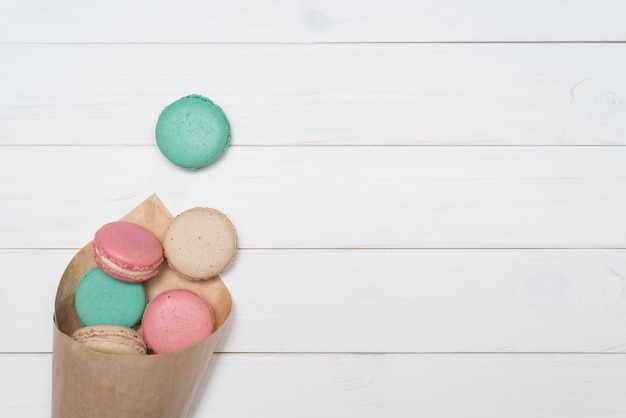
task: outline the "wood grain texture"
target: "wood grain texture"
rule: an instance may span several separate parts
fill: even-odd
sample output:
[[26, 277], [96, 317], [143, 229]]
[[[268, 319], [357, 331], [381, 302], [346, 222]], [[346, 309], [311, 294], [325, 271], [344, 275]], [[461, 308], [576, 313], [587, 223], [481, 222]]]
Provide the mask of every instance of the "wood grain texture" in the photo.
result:
[[186, 94], [197, 93], [209, 96], [225, 110], [233, 127], [233, 145], [626, 145], [626, 43], [604, 44], [414, 44], [269, 45], [0, 45], [0, 55], [4, 57], [0, 90], [1, 145], [153, 145], [156, 120], [163, 107]]
[[195, 206], [215, 207], [229, 216], [238, 230], [241, 248], [626, 248], [626, 147], [231, 147], [224, 157], [206, 170], [191, 172], [173, 166], [153, 147], [4, 147], [0, 149], [0, 177], [13, 179], [0, 185], [0, 248], [79, 248], [91, 239], [93, 232], [107, 221], [118, 219], [153, 193], [157, 193], [174, 214]]
[[[217, 349], [221, 352], [299, 352], [419, 353], [494, 352], [613, 353], [626, 351], [626, 339], [623, 330], [626, 326], [626, 250], [256, 250], [241, 250], [235, 264], [222, 276], [235, 299], [229, 326]], [[2, 250], [0, 254], [0, 265], [5, 266], [5, 277], [22, 277], [19, 281], [7, 281], [1, 294], [0, 331], [4, 337], [0, 342], [0, 352], [45, 352], [50, 350], [54, 293], [60, 276], [75, 250]]]
[[[195, 417], [294, 417], [347, 416], [378, 417], [382, 416], [405, 417], [425, 416], [447, 418], [453, 416], [480, 418], [518, 417], [523, 418], [558, 417], [587, 418], [591, 416], [603, 418], [621, 418], [626, 407], [626, 401], [623, 396], [626, 386], [623, 376], [626, 372], [622, 355], [364, 355], [340, 354], [316, 355], [254, 355], [216, 354], [213, 359], [191, 413]], [[51, 359], [49, 355], [0, 355], [0, 366], [11, 379], [11, 385], [4, 379], [0, 394], [0, 413], [6, 416], [48, 417], [50, 384], [49, 373]]]
[[626, 12], [626, 5], [619, 0], [583, 1], [554, 0], [549, 2], [538, 0], [515, 1], [483, 0], [466, 1], [460, 0], [380, 0], [358, 1], [308, 0], [303, 1], [275, 0], [254, 3], [244, 0], [224, 2], [191, 0], [164, 2], [111, 0], [104, 4], [79, 3], [68, 0], [56, 1], [52, 4], [41, 0], [25, 0], [18, 2], [3, 2], [0, 6], [0, 42], [142, 42], [408, 42], [562, 41], [622, 41], [626, 39], [622, 19]]
[[[223, 276], [234, 298], [234, 311], [192, 411], [192, 417], [332, 417], [621, 418], [626, 415], [624, 355], [626, 351], [626, 106], [626, 2], [619, 0], [542, 1], [484, 0], [247, 1], [95, 2], [26, 0], [0, 3], [0, 265], [6, 266], [0, 282], [0, 416], [35, 418], [50, 416], [51, 319], [57, 280], [78, 247], [83, 246], [103, 223], [119, 218], [155, 191], [174, 214], [194, 206], [216, 207], [234, 220], [242, 248], [235, 264]], [[165, 160], [153, 143], [156, 118], [165, 105], [190, 92], [207, 95], [225, 110], [233, 127], [233, 145], [219, 162], [195, 174], [178, 169]]]

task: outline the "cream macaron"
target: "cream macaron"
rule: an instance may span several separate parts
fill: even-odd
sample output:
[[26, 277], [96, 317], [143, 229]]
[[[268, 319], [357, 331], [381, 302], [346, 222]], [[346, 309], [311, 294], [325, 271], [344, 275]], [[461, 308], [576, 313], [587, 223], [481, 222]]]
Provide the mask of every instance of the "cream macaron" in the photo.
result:
[[234, 226], [224, 214], [215, 209], [199, 207], [187, 210], [176, 216], [167, 228], [163, 242], [164, 254], [168, 263], [174, 270], [187, 279], [196, 280], [205, 280], [218, 275], [228, 268], [234, 259], [238, 248], [238, 241]]
[[91, 349], [97, 351], [110, 354], [129, 355], [143, 355], [147, 354], [147, 347], [141, 334], [133, 329], [125, 327], [113, 325], [98, 325], [80, 328], [72, 334], [72, 338], [76, 341], [85, 345]]

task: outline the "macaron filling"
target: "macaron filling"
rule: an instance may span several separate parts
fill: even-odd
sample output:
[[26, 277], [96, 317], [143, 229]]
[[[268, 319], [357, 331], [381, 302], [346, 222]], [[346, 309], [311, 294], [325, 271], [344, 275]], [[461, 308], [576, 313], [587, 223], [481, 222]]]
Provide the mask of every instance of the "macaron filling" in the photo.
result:
[[133, 270], [124, 268], [117, 264], [100, 251], [98, 247], [94, 245], [94, 250], [96, 258], [96, 262], [100, 262], [105, 266], [99, 266], [104, 269], [109, 269], [116, 273], [124, 276], [133, 277], [140, 279], [145, 279], [150, 278], [156, 275], [163, 260], [163, 259], [156, 265], [147, 267], [133, 266]]

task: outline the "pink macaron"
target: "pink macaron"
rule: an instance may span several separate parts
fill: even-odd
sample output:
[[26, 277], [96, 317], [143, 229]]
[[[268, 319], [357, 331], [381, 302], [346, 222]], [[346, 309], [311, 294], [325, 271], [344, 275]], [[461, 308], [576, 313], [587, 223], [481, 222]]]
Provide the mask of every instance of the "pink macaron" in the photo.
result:
[[161, 242], [149, 231], [141, 226], [130, 222], [118, 221], [109, 223], [103, 226], [96, 232], [93, 247], [94, 257], [97, 265], [107, 274], [120, 280], [131, 282], [142, 282], [151, 278], [157, 274], [164, 259]]
[[142, 321], [142, 332], [147, 346], [155, 353], [167, 353], [182, 349], [197, 344], [212, 334], [215, 326], [215, 319], [212, 308], [204, 298], [194, 292], [184, 289], [170, 289], [156, 296], [148, 305], [144, 313]]

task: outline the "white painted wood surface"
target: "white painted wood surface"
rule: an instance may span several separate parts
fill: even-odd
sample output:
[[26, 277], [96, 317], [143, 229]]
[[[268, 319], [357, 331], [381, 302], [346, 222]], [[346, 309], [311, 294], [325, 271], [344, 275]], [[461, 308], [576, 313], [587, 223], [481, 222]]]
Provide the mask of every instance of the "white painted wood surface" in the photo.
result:
[[[121, 2], [93, 3], [28, 1], [0, 3], [0, 264], [8, 267], [0, 278], [0, 416], [36, 418], [49, 416], [51, 323], [56, 285], [65, 265], [101, 224], [118, 218], [155, 191], [175, 214], [192, 206], [214, 206], [230, 216], [238, 229], [242, 247], [238, 260], [223, 277], [234, 297], [233, 317], [211, 365], [191, 416], [252, 417], [388, 416], [393, 417], [623, 417], [626, 413], [624, 355], [626, 348], [626, 102], [625, 2], [618, 1], [348, 1]], [[167, 163], [153, 143], [154, 124], [163, 105], [192, 92], [208, 95], [224, 108], [233, 126], [233, 145], [220, 161], [200, 172], [186, 172]]]
[[[241, 248], [625, 248], [626, 240], [626, 147], [232, 147], [219, 162], [203, 172], [191, 173], [169, 164], [155, 146], [145, 147], [30, 147], [6, 146], [0, 157], [0, 177], [9, 178], [17, 171], [21, 174], [3, 188], [7, 201], [0, 208], [0, 245], [4, 248], [77, 248], [88, 242], [103, 220], [116, 220], [155, 191], [174, 214], [195, 205], [216, 207], [231, 216], [239, 231]], [[19, 225], [30, 225], [36, 233], [24, 233]], [[24, 170], [25, 161], [37, 166], [40, 170]]]
[[[406, 417], [425, 416], [441, 418], [453, 417], [494, 418], [505, 416], [524, 418], [531, 416], [544, 417], [603, 418], [620, 416], [626, 406], [624, 395], [626, 368], [621, 355], [483, 354], [469, 356], [454, 354], [409, 355], [405, 354], [295, 354], [252, 355], [215, 354], [212, 365], [203, 382], [203, 396], [198, 398], [192, 409], [191, 417], [233, 416], [238, 417], [301, 417], [314, 418], [322, 416]], [[3, 372], [12, 375], [11, 384], [1, 385], [0, 402], [6, 416], [23, 416], [44, 417], [49, 415], [47, 393], [50, 389], [50, 380], [41, 379], [42, 371], [50, 368], [50, 357], [46, 355], [29, 355], [26, 362], [22, 356], [12, 354], [1, 357]], [[28, 400], [24, 401], [24, 393], [32, 394]]]
[[233, 125], [233, 145], [590, 145], [626, 143], [626, 43], [561, 44], [462, 43], [438, 44], [395, 43], [391, 44], [210, 44], [69, 44], [0, 44], [0, 55], [4, 57], [0, 112], [5, 128], [0, 136], [0, 144], [43, 145], [153, 145], [155, 121], [163, 107], [179, 96], [198, 91], [211, 92], [211, 97], [225, 109]]
[[[293, 352], [355, 353], [514, 352], [622, 353], [626, 346], [626, 281], [626, 250], [344, 250], [325, 249], [321, 250], [242, 250], [233, 268], [223, 276], [235, 298], [231, 324], [217, 351], [238, 353]], [[73, 255], [75, 250], [1, 250], [0, 263], [8, 267], [7, 277], [24, 277], [21, 281], [8, 283], [1, 294], [3, 306], [12, 306], [14, 320], [0, 322], [0, 350], [4, 352], [45, 352], [50, 350], [52, 329], [50, 319], [57, 282], [45, 279], [53, 271], [62, 271]], [[33, 299], [33, 304], [13, 304], [16, 296]], [[32, 266], [26, 275], [24, 266]]]
[[259, 3], [242, 0], [223, 2], [215, 0], [185, 0], [174, 2], [141, 0], [137, 1], [112, 0], [102, 4], [80, 3], [69, 0], [56, 0], [52, 3], [35, 0], [0, 3], [0, 42], [139, 42], [245, 42], [426, 42], [545, 41], [624, 41], [626, 37], [623, 22], [626, 6], [621, 0], [527, 0], [523, 2], [512, 0], [366, 0], [304, 0], [300, 1], [272, 0]]

